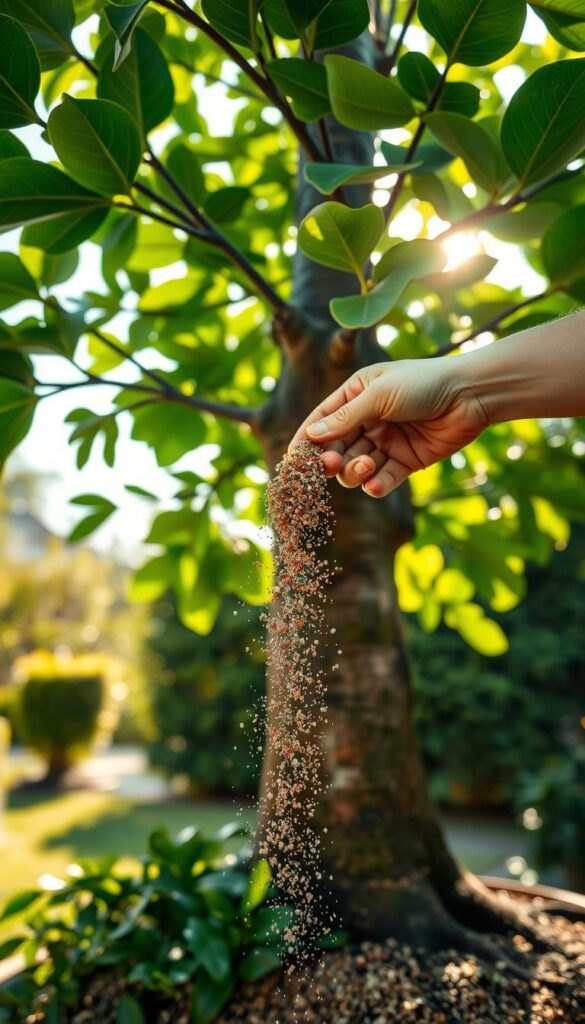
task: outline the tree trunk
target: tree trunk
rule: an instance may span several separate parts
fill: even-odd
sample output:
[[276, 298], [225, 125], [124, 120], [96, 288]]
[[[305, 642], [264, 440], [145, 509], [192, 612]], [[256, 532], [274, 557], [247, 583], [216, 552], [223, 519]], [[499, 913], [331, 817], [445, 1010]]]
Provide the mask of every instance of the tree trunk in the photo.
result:
[[[422, 767], [413, 724], [413, 696], [393, 578], [394, 552], [413, 532], [408, 489], [404, 486], [388, 498], [377, 502], [358, 490], [345, 490], [334, 484], [332, 494], [336, 521], [332, 557], [342, 569], [332, 588], [326, 627], [335, 629], [342, 652], [338, 671], [328, 677], [327, 720], [322, 737], [326, 779], [315, 825], [327, 828], [327, 843], [323, 844], [324, 877], [331, 875], [336, 909], [355, 934], [377, 937], [391, 936], [431, 947], [458, 943], [477, 950], [479, 943], [461, 942], [465, 925], [496, 930], [501, 917], [477, 880], [462, 874], [446, 847], [438, 822], [426, 796]], [[358, 367], [386, 359], [372, 332], [362, 332], [352, 339], [334, 325], [327, 308], [331, 297], [356, 291], [352, 276], [315, 265], [298, 252], [295, 259], [293, 301], [301, 316], [275, 323], [275, 332], [283, 351], [283, 372], [257, 426], [271, 473], [297, 427], [309, 411]], [[366, 132], [349, 132], [332, 120], [327, 126], [336, 162], [370, 164], [373, 156], [373, 138]], [[260, 834], [272, 813], [266, 782], [278, 769], [276, 754], [268, 745], [263, 769]], [[303, 181], [301, 171], [297, 195], [297, 212], [299, 221], [321, 198]], [[368, 34], [341, 52], [373, 63], [373, 48]], [[352, 206], [369, 202], [368, 187], [354, 186], [345, 193]], [[278, 681], [268, 678], [269, 715], [277, 710], [271, 699]]]

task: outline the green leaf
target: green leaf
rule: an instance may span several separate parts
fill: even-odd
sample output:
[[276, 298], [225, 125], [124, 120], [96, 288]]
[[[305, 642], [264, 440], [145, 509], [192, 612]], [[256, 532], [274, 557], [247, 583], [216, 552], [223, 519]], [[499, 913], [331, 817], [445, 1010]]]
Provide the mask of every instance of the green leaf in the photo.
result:
[[329, 93], [333, 112], [338, 121], [345, 126], [360, 130], [375, 130], [402, 126], [412, 118], [415, 112], [411, 100], [396, 82], [369, 68], [358, 61], [338, 55], [328, 55], [325, 59]]
[[237, 0], [203, 0], [202, 9], [205, 16], [212, 26], [220, 33], [222, 37], [237, 45], [249, 48], [255, 51], [259, 48], [256, 34], [258, 9], [260, 5], [260, 0], [248, 0], [244, 3]]
[[[404, 54], [398, 65], [398, 78], [405, 91], [414, 99], [425, 104], [429, 102], [440, 80], [440, 74], [431, 60], [423, 53], [412, 52]], [[466, 82], [445, 83], [436, 109], [456, 112], [472, 118], [479, 108], [480, 94], [476, 86]]]
[[306, 180], [318, 191], [326, 195], [333, 193], [340, 186], [351, 184], [374, 182], [392, 173], [407, 170], [419, 166], [417, 163], [409, 164], [402, 163], [391, 166], [366, 166], [343, 164], [309, 163], [304, 165], [303, 173]]
[[409, 52], [402, 56], [398, 64], [397, 73], [398, 80], [409, 96], [418, 101], [426, 103], [430, 98], [440, 78], [440, 74], [434, 64], [425, 54], [418, 52]]
[[[174, 144], [166, 157], [166, 166], [175, 179], [195, 205], [199, 206], [204, 202], [206, 194], [205, 180], [196, 150], [183, 140]], [[173, 195], [175, 201], [177, 196]]]
[[417, 176], [421, 174], [427, 174], [442, 169], [453, 161], [454, 157], [451, 153], [434, 143], [425, 143], [418, 146], [416, 156], [416, 163], [407, 166], [404, 162], [407, 152], [406, 148], [382, 140], [380, 145], [382, 154], [387, 162], [388, 166], [392, 169], [397, 167], [403, 171], [405, 167], [410, 166], [412, 175]]
[[499, 624], [485, 616], [483, 609], [479, 605], [472, 603], [461, 603], [453, 606], [445, 610], [445, 620], [446, 624], [457, 631], [467, 642], [472, 647], [480, 653], [487, 656], [497, 656], [506, 652], [509, 645], [505, 634]]
[[67, 539], [70, 543], [74, 543], [86, 537], [97, 530], [112, 514], [116, 510], [116, 506], [109, 502], [100, 504], [96, 511], [91, 513], [80, 521], [69, 534]]
[[31, 388], [34, 384], [33, 365], [31, 359], [26, 355], [19, 352], [11, 351], [3, 351], [2, 356], [1, 377], [14, 380]]
[[184, 935], [187, 945], [199, 963], [214, 981], [219, 982], [229, 978], [231, 969], [231, 957], [229, 944], [221, 931], [213, 927], [211, 923], [201, 918], [194, 917], [189, 919]]
[[496, 259], [483, 253], [479, 253], [466, 259], [463, 263], [449, 271], [425, 275], [424, 284], [427, 289], [436, 291], [440, 295], [449, 295], [462, 288], [466, 288], [488, 276], [497, 263]]
[[106, 5], [104, 13], [116, 37], [114, 56], [114, 71], [118, 68], [129, 55], [132, 47], [132, 35], [148, 3], [148, 0], [138, 0], [138, 2], [130, 3], [123, 5]]
[[423, 26], [440, 44], [446, 53], [450, 64], [457, 62], [473, 66], [479, 66], [489, 64], [499, 59], [515, 47], [521, 36], [526, 16], [526, 0], [450, 0], [449, 4], [442, 0], [419, 0], [418, 15]]
[[115, 460], [115, 451], [118, 434], [118, 429], [115, 417], [111, 414], [98, 415], [85, 408], [80, 408], [70, 411], [64, 422], [77, 424], [70, 437], [70, 443], [80, 441], [76, 463], [79, 469], [85, 465], [90, 457], [93, 445], [99, 435], [103, 433], [104, 443], [104, 460], [108, 466], [113, 467]]
[[9, 15], [17, 20], [27, 31], [41, 59], [43, 70], [49, 70], [58, 66], [75, 52], [71, 39], [71, 33], [75, 24], [75, 14], [72, 0], [0, 0], [0, 14]]
[[317, 20], [313, 48], [318, 50], [337, 47], [351, 41], [361, 35], [367, 28], [369, 21], [369, 8], [367, 0], [330, 0]]
[[530, 0], [530, 5], [540, 17], [551, 35], [565, 47], [578, 51], [585, 51], [585, 7], [582, 0]]
[[[0, 162], [0, 232], [27, 224], [50, 222], [49, 232], [54, 231], [58, 240], [56, 245], [71, 248], [90, 236], [105, 216], [107, 204], [105, 199], [84, 189], [57, 168], [28, 158], [17, 157]], [[40, 230], [36, 232], [24, 232], [23, 244], [59, 251]]]
[[25, 299], [39, 299], [38, 289], [34, 280], [18, 256], [7, 252], [0, 252], [0, 310], [4, 310]]
[[0, 128], [9, 129], [23, 126], [33, 123], [41, 123], [34, 107], [35, 100], [40, 84], [40, 66], [37, 54], [29, 35], [21, 25], [12, 18], [1, 15], [0, 20]]
[[284, 0], [285, 5], [291, 19], [296, 29], [300, 33], [309, 26], [327, 5], [330, 0]]
[[[306, 34], [310, 49], [326, 49], [340, 46], [356, 38], [367, 28], [369, 20], [369, 10], [367, 0], [330, 0], [311, 27], [311, 32]], [[265, 0], [263, 8], [272, 31], [283, 38], [288, 39], [298, 38], [300, 34], [291, 17], [285, 0]]]
[[291, 57], [273, 60], [267, 64], [267, 69], [271, 77], [282, 93], [291, 99], [294, 114], [303, 120], [310, 122], [318, 120], [331, 112], [327, 81], [327, 72], [321, 63]]
[[26, 940], [26, 936], [15, 936], [0, 943], [0, 961], [7, 959], [13, 955], [23, 944]]
[[158, 402], [150, 406], [142, 408], [132, 413], [133, 419], [132, 438], [144, 441], [153, 449], [159, 466], [168, 466], [202, 443], [205, 437], [205, 424], [201, 415], [196, 409], [189, 409], [185, 405], [168, 402]]
[[241, 906], [241, 914], [247, 915], [264, 902], [271, 882], [272, 877], [270, 867], [267, 860], [258, 860], [251, 871], [247, 889], [242, 899]]
[[192, 1024], [210, 1024], [215, 1019], [230, 997], [234, 988], [234, 980], [229, 976], [217, 982], [207, 975], [201, 974], [194, 980], [191, 1001]]
[[495, 146], [489, 134], [477, 123], [457, 113], [435, 112], [424, 116], [424, 122], [442, 145], [451, 152], [462, 158], [471, 177], [485, 190], [490, 193], [498, 188], [498, 167]]
[[282, 966], [282, 960], [279, 954], [274, 950], [269, 948], [261, 947], [252, 949], [245, 954], [240, 962], [239, 971], [240, 976], [246, 980], [250, 981], [254, 981], [276, 970]]
[[141, 146], [137, 128], [128, 112], [115, 103], [104, 100], [77, 100], [65, 95], [61, 104], [53, 109], [49, 117], [48, 128], [51, 142], [65, 167], [75, 181], [97, 193], [108, 196], [129, 192], [141, 160]]
[[359, 279], [363, 281], [363, 266], [380, 237], [384, 228], [384, 219], [381, 210], [372, 203], [358, 209], [351, 209], [340, 203], [328, 202], [316, 207], [306, 216], [299, 227], [298, 242], [303, 252], [317, 262], [335, 269], [354, 273]]
[[440, 246], [430, 241], [422, 239], [395, 245], [389, 250], [374, 268], [374, 279], [380, 282], [365, 294], [332, 299], [330, 309], [335, 320], [343, 326], [352, 329], [372, 326], [384, 319], [393, 307], [409, 282], [439, 269], [444, 265], [446, 257]]
[[582, 114], [585, 107], [585, 59], [558, 61], [540, 68], [527, 79], [511, 99], [502, 124], [501, 138], [504, 155], [523, 186], [545, 178], [567, 165], [585, 147], [585, 119]]
[[146, 1024], [146, 1019], [142, 1010], [135, 998], [127, 993], [124, 993], [119, 1001], [116, 1019], [116, 1024]]
[[72, 354], [71, 346], [53, 325], [43, 325], [33, 318], [28, 319], [17, 325], [0, 324], [0, 349], [3, 353], [7, 350], [14, 349], [35, 354], [45, 352], [62, 355], [68, 357]]
[[[36, 401], [35, 393], [15, 381], [0, 377], [0, 468], [8, 456], [26, 435], [32, 423]], [[9, 908], [16, 906], [19, 899], [24, 899], [27, 894], [20, 894], [20, 897], [14, 897], [5, 907], [0, 917], [2, 921], [12, 913], [17, 913], [19, 909], [23, 909], [28, 903], [13, 910]], [[29, 893], [30, 898], [29, 903], [40, 894]]]
[[[11, 917], [21, 913], [29, 907], [44, 894], [38, 890], [24, 890], [11, 897], [4, 906], [0, 915], [0, 921], [6, 921]], [[4, 389], [6, 382], [0, 380], [0, 411], [4, 405]]]
[[101, 225], [107, 214], [107, 207], [103, 207], [91, 210], [81, 209], [25, 228], [22, 237], [23, 245], [39, 248], [52, 255], [61, 255], [69, 252], [94, 234]]
[[217, 190], [209, 195], [204, 204], [203, 210], [209, 218], [217, 223], [225, 223], [233, 221], [239, 217], [246, 202], [251, 196], [250, 189], [240, 186], [228, 186]]
[[543, 238], [541, 248], [542, 263], [547, 274], [553, 284], [561, 286], [568, 285], [578, 280], [585, 280], [585, 204], [567, 210], [550, 225]]
[[280, 906], [267, 906], [261, 907], [254, 913], [248, 939], [253, 944], [275, 944], [276, 940], [282, 937], [284, 931], [291, 927], [294, 921], [295, 912], [292, 906]]
[[145, 223], [141, 218], [138, 223], [137, 240], [133, 251], [127, 262], [127, 269], [132, 272], [149, 272], [154, 267], [161, 268], [176, 262], [182, 258], [185, 242], [176, 238], [171, 228], [159, 223]]
[[147, 32], [139, 28], [135, 33], [132, 50], [121, 66], [115, 67], [113, 59], [114, 51], [110, 50], [105, 55], [98, 75], [97, 94], [100, 98], [113, 101], [126, 109], [132, 117], [142, 138], [167, 118], [172, 111], [174, 100], [174, 87], [167, 63], [160, 49]]
[[29, 155], [27, 148], [22, 141], [10, 132], [6, 130], [0, 130], [0, 161], [16, 157], [28, 157]]

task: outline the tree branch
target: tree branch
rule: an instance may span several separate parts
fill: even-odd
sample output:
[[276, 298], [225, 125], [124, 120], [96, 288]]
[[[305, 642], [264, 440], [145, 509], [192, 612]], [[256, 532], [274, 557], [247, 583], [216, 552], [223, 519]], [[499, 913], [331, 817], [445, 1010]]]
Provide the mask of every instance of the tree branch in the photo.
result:
[[154, 0], [158, 5], [182, 18], [205, 34], [219, 47], [224, 51], [231, 61], [241, 68], [253, 83], [280, 112], [311, 160], [319, 162], [323, 161], [323, 155], [310, 135], [304, 124], [296, 118], [288, 104], [275, 87], [269, 78], [263, 78], [229, 41], [223, 38], [211, 25], [185, 4], [171, 0]]
[[159, 385], [165, 392], [171, 392], [174, 390], [172, 385], [164, 378], [160, 376], [157, 372], [145, 367], [137, 360], [133, 354], [128, 352], [120, 345], [116, 342], [110, 339], [100, 331], [91, 327], [88, 331], [101, 341], [100, 342], [132, 364], [143, 374], [155, 383]]
[[[446, 80], [450, 64], [447, 64], [435, 87], [424, 111], [419, 117], [419, 123], [404, 158], [405, 165], [411, 163], [416, 153], [426, 127], [423, 117], [434, 110], [441, 96]], [[391, 194], [385, 209], [386, 225], [390, 222], [392, 216], [403, 189], [408, 170], [398, 172], [398, 178], [392, 189]]]
[[466, 343], [474, 339], [483, 333], [495, 330], [502, 322], [517, 312], [536, 302], [537, 302], [551, 294], [553, 290], [549, 287], [540, 293], [522, 300], [494, 316], [479, 326], [473, 329], [457, 341], [443, 346], [434, 353], [424, 358], [435, 358], [446, 355], [458, 349]]
[[[251, 425], [257, 420], [257, 409], [205, 398], [201, 396], [184, 394], [168, 381], [164, 381], [164, 388], [154, 387], [136, 382], [128, 382], [105, 379], [75, 364], [76, 369], [85, 375], [86, 380], [56, 384], [49, 382], [35, 381], [36, 387], [49, 387], [54, 389], [48, 394], [39, 397], [49, 397], [60, 392], [93, 385], [101, 385], [115, 387], [124, 390], [151, 395], [150, 402], [170, 401], [188, 406], [202, 412], [206, 412], [222, 418]], [[147, 376], [152, 378], [153, 374], [132, 358], [130, 361]]]
[[[417, 0], [411, 0], [409, 8], [405, 15], [399, 36], [398, 36], [394, 47], [384, 68], [384, 69], [389, 76], [396, 63], [408, 29], [416, 11]], [[388, 37], [392, 25], [393, 17], [391, 12], [390, 21], [388, 27]]]
[[563, 170], [538, 183], [532, 187], [512, 196], [503, 203], [491, 203], [481, 209], [477, 210], [451, 225], [435, 237], [435, 241], [442, 241], [460, 232], [473, 227], [487, 219], [512, 210], [523, 203], [527, 202], [534, 197], [556, 183], [571, 179], [582, 172], [580, 168], [574, 171]]
[[[247, 258], [233, 245], [222, 234], [205, 216], [190, 199], [188, 195], [156, 156], [147, 145], [147, 159], [167, 183], [181, 201], [194, 222], [195, 230], [188, 222], [179, 208], [141, 183], [135, 183], [135, 188], [154, 202], [179, 218], [179, 224], [151, 210], [147, 210], [136, 204], [132, 206], [118, 203], [114, 205], [132, 212], [150, 216], [154, 219], [173, 228], [184, 230], [188, 234], [220, 249], [237, 265], [253, 284], [256, 291], [264, 297], [273, 310], [286, 309], [287, 305], [268, 282], [259, 274]], [[89, 62], [87, 65], [96, 75], [97, 71]], [[206, 231], [199, 231], [197, 225], [205, 227]], [[187, 6], [183, 5], [185, 11], [189, 12]]]
[[210, 82], [223, 85], [227, 89], [231, 89], [249, 98], [262, 102], [264, 97], [262, 95], [244, 87], [239, 84], [233, 84], [219, 76], [193, 67], [186, 62], [176, 59], [171, 59], [170, 63], [182, 68], [193, 75], [199, 74], [205, 79]]

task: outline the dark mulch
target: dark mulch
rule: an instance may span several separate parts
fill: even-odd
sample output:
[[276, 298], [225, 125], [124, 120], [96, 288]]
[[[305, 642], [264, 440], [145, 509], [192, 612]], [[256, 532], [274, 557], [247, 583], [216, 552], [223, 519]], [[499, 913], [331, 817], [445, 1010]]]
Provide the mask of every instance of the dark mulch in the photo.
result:
[[[554, 940], [563, 946], [564, 952], [535, 953], [529, 943], [517, 936], [514, 940], [493, 937], [503, 952], [513, 948], [529, 978], [517, 978], [503, 962], [485, 963], [478, 958], [450, 950], [433, 953], [398, 945], [393, 939], [382, 943], [367, 942], [324, 954], [320, 961], [309, 967], [294, 967], [254, 983], [247, 983], [238, 991], [216, 1024], [364, 1024], [544, 1024], [551, 1021], [566, 1024], [585, 1024], [585, 923], [540, 915], [539, 922]], [[115, 1024], [117, 1000], [124, 988], [124, 982], [111, 976], [93, 980], [87, 991], [84, 1008], [72, 1016], [70, 1024]], [[190, 1024], [189, 992], [178, 993], [174, 1006], [144, 1005], [153, 1024]]]

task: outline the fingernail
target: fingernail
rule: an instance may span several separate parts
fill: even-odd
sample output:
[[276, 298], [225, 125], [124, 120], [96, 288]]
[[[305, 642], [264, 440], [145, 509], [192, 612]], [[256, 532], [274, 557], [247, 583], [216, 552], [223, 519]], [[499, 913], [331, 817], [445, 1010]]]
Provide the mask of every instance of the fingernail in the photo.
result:
[[322, 436], [328, 432], [328, 428], [326, 422], [323, 420], [315, 423], [307, 427], [307, 433], [316, 436]]
[[359, 476], [365, 476], [369, 471], [369, 467], [367, 463], [360, 461], [355, 464], [354, 468], [354, 472]]

